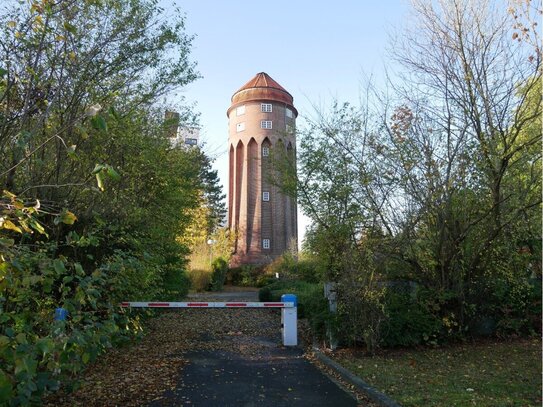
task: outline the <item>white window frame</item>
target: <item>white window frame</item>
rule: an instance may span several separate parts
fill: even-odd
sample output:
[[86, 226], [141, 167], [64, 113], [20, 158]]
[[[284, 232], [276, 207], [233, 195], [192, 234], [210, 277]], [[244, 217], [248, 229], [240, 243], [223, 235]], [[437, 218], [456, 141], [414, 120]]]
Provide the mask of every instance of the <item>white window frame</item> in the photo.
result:
[[289, 118], [293, 118], [293, 112], [290, 108], [286, 108], [286, 116]]
[[269, 202], [270, 200], [270, 195], [269, 191], [263, 191], [262, 196], [262, 200], [266, 202]]
[[264, 157], [268, 157], [269, 155], [270, 150], [268, 146], [263, 146], [262, 149], [262, 156]]
[[261, 129], [272, 129], [273, 125], [271, 120], [261, 120]]
[[270, 239], [263, 239], [262, 241], [262, 245], [263, 249], [270, 249], [271, 245]]
[[245, 130], [245, 122], [241, 122], [236, 124], [236, 130], [237, 132], [241, 132]]
[[261, 112], [271, 113], [273, 109], [272, 104], [270, 103], [261, 103]]
[[236, 116], [240, 116], [245, 114], [245, 105], [241, 105], [236, 108]]

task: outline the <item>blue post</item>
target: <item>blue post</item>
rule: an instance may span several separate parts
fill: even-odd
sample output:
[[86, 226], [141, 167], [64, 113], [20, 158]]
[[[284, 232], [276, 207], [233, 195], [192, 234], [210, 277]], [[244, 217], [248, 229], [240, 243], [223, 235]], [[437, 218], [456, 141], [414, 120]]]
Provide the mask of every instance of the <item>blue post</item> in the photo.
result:
[[65, 309], [60, 307], [55, 309], [54, 318], [55, 321], [64, 321], [66, 320], [68, 315], [68, 311]]
[[281, 302], [293, 302], [295, 307], [297, 307], [297, 296], [293, 294], [283, 294], [281, 297]]

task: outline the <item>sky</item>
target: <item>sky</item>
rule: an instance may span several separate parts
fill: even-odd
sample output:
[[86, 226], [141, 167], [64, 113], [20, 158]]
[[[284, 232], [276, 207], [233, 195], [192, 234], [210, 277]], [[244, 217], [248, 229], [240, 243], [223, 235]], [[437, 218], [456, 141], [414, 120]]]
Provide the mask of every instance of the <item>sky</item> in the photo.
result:
[[[259, 72], [266, 72], [294, 96], [294, 105], [299, 113], [297, 128], [303, 127], [304, 117], [311, 117], [315, 106], [328, 106], [334, 99], [356, 103], [364, 75], [371, 75], [377, 81], [382, 81], [391, 35], [403, 26], [409, 6], [408, 0], [338, 0], [334, 1], [306, 0], [243, 1], [237, 0], [185, 0], [181, 1], [163, 0], [160, 4], [167, 9], [177, 4], [186, 15], [186, 34], [195, 35], [192, 46], [192, 60], [197, 62], [197, 68], [202, 78], [187, 86], [180, 94], [200, 112], [201, 139], [206, 143], [205, 150], [216, 158], [214, 166], [218, 171], [225, 193], [228, 185], [228, 132], [226, 111], [230, 105], [231, 96], [242, 86]], [[299, 213], [299, 238], [300, 244], [309, 219]]]

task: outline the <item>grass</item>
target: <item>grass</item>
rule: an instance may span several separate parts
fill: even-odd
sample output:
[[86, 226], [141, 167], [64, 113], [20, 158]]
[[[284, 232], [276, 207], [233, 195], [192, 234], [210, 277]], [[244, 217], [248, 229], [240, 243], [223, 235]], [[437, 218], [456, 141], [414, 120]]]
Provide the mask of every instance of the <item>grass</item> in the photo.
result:
[[526, 339], [507, 342], [489, 342], [457, 345], [432, 349], [391, 351], [375, 356], [364, 356], [361, 352], [350, 350], [342, 350], [336, 353], [335, 359], [371, 385], [388, 395], [404, 406], [541, 406], [541, 392], [542, 362], [541, 339]]

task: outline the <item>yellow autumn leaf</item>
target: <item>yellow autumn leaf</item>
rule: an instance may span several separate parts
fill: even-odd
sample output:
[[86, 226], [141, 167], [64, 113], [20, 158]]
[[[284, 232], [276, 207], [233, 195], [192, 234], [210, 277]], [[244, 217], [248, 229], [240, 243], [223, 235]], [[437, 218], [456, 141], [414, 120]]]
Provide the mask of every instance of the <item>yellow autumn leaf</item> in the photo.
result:
[[66, 224], [71, 225], [77, 220], [77, 217], [71, 212], [67, 210], [66, 210], [62, 212], [60, 216], [60, 221]]
[[2, 226], [3, 229], [6, 229], [15, 231], [19, 233], [22, 233], [22, 230], [11, 221], [6, 219], [3, 223]]

